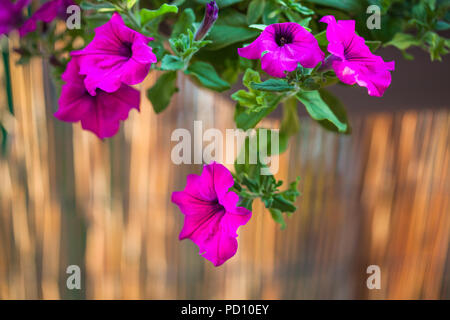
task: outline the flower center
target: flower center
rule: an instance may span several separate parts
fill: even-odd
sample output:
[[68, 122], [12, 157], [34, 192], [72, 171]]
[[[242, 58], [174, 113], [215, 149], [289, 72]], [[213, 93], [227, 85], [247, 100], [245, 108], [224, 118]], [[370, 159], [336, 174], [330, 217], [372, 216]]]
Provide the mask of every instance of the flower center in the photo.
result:
[[284, 45], [292, 43], [293, 39], [293, 35], [290, 29], [288, 28], [283, 27], [279, 27], [275, 29], [275, 40], [278, 46], [282, 47]]
[[122, 56], [130, 58], [132, 55], [132, 43], [128, 42], [124, 42], [120, 48], [119, 50], [119, 54]]

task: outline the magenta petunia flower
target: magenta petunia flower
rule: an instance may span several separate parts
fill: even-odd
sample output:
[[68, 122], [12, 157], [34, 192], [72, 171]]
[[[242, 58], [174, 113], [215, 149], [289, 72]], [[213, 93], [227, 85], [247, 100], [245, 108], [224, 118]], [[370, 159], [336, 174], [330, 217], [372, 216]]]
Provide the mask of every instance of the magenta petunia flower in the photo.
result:
[[21, 37], [25, 36], [27, 34], [36, 30], [38, 20], [45, 23], [49, 23], [53, 21], [57, 17], [63, 20], [67, 19], [68, 15], [66, 11], [68, 6], [76, 4], [73, 0], [52, 0], [43, 4], [19, 29], [19, 33]]
[[334, 70], [339, 80], [347, 84], [352, 85], [356, 83], [361, 86], [367, 88], [369, 95], [381, 97], [386, 89], [391, 83], [391, 76], [390, 71], [395, 69], [394, 61], [386, 62], [379, 56], [373, 54], [365, 43], [364, 39], [355, 33], [355, 20], [339, 20], [338, 23], [334, 17], [329, 15], [323, 17], [320, 21], [328, 24], [326, 33], [329, 43], [327, 49], [332, 55], [326, 59], [324, 67], [331, 66]]
[[14, 2], [10, 0], [0, 0], [0, 35], [4, 34], [8, 34], [10, 32], [14, 29], [18, 28], [22, 25], [24, 21], [24, 17], [22, 13], [23, 9], [29, 4], [31, 0], [18, 0]]
[[111, 19], [105, 24], [95, 29], [95, 38], [82, 50], [72, 52], [72, 56], [76, 56], [80, 57], [80, 73], [86, 75], [85, 82], [85, 86], [92, 95], [98, 87], [107, 92], [114, 92], [123, 84], [133, 85], [142, 82], [148, 73], [152, 63], [156, 63], [157, 59], [151, 48], [147, 43], [154, 38], [147, 37], [127, 27], [118, 13], [114, 13]]
[[201, 175], [188, 175], [185, 190], [172, 193], [172, 202], [178, 205], [180, 209], [185, 216], [184, 225], [180, 233], [179, 238], [181, 240], [188, 238], [198, 245], [200, 254], [205, 258], [209, 260], [216, 266], [220, 266], [227, 260], [234, 256], [237, 250], [237, 232], [238, 227], [247, 223], [251, 217], [251, 212], [245, 208], [236, 206], [239, 200], [237, 193], [228, 190], [234, 185], [234, 180], [230, 172], [223, 165], [215, 163], [209, 165], [205, 165]]
[[249, 59], [261, 59], [261, 68], [270, 75], [275, 77], [282, 78], [286, 77], [285, 71], [290, 72], [296, 69], [299, 63], [306, 68], [313, 68], [324, 58], [324, 54], [320, 49], [317, 41], [314, 36], [299, 24], [290, 22], [274, 24], [267, 26], [258, 38], [248, 46], [238, 49], [238, 54], [243, 57]]
[[101, 139], [113, 136], [118, 132], [121, 120], [127, 120], [129, 111], [133, 108], [139, 110], [140, 96], [139, 91], [129, 86], [123, 84], [118, 90], [113, 93], [108, 93], [99, 89], [95, 93], [95, 97], [89, 94], [84, 85], [84, 76], [79, 74], [80, 69], [78, 58], [72, 58], [62, 76], [62, 80], [66, 82], [62, 87], [59, 103], [59, 107], [54, 116], [60, 120], [68, 122], [76, 122], [81, 121], [82, 128], [90, 131], [96, 134]]

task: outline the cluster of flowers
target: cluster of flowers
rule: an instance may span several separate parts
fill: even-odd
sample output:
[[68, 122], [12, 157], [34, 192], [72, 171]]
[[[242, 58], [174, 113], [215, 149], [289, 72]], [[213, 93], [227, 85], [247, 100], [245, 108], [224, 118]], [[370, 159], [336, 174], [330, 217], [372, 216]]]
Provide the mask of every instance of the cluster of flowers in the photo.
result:
[[[148, 44], [153, 38], [147, 37], [127, 27], [119, 14], [114, 13], [110, 21], [96, 29], [94, 39], [83, 50], [71, 52], [72, 58], [62, 76], [62, 80], [66, 83], [62, 88], [59, 103], [59, 107], [54, 116], [62, 121], [73, 122], [81, 121], [83, 129], [91, 131], [101, 139], [113, 136], [118, 132], [121, 120], [127, 119], [129, 111], [133, 108], [139, 110], [140, 100], [140, 92], [129, 86], [141, 83], [147, 75], [152, 63], [157, 63], [157, 58]], [[30, 4], [30, 0], [20, 0], [14, 3], [9, 0], [0, 0], [0, 34], [7, 34], [14, 29], [18, 29], [20, 36], [23, 37], [36, 30], [38, 21], [49, 23], [56, 18], [63, 20], [67, 18], [66, 8], [75, 3], [71, 0], [52, 0], [45, 3], [29, 18], [25, 19], [22, 14], [23, 9]]]
[[71, 52], [72, 58], [62, 76], [62, 80], [66, 82], [62, 89], [59, 101], [59, 108], [54, 116], [63, 121], [74, 122], [81, 121], [82, 128], [93, 132], [101, 139], [113, 136], [118, 132], [121, 120], [127, 120], [129, 111], [133, 108], [139, 110], [140, 100], [140, 92], [129, 86], [141, 83], [147, 75], [152, 63], [157, 63], [157, 59], [148, 43], [154, 39], [147, 37], [127, 27], [119, 14], [115, 12], [109, 22], [97, 28], [93, 40], [83, 50]]
[[[62, 76], [63, 84], [57, 112], [54, 116], [62, 121], [75, 122], [81, 121], [82, 128], [93, 132], [101, 139], [115, 135], [119, 129], [121, 120], [126, 120], [132, 107], [139, 110], [140, 92], [130, 86], [142, 82], [157, 59], [148, 43], [153, 39], [127, 27], [119, 14], [114, 13], [110, 21], [95, 29], [95, 37], [83, 50], [71, 52], [72, 58]], [[325, 16], [320, 21], [328, 24], [326, 32], [329, 55], [326, 59], [315, 37], [299, 24], [290, 22], [273, 24], [266, 27], [259, 37], [248, 46], [238, 49], [238, 55], [248, 59], [260, 59], [262, 69], [273, 77], [284, 78], [287, 72], [292, 72], [300, 65], [306, 68], [313, 68], [322, 62], [322, 69], [332, 68], [341, 82], [351, 85], [356, 84], [367, 88], [369, 95], [381, 97], [391, 81], [390, 71], [394, 69], [394, 62], [384, 62], [382, 58], [373, 54], [367, 46], [364, 39], [356, 34], [354, 20], [337, 20], [332, 16]], [[237, 253], [237, 229], [248, 222], [252, 214], [248, 209], [238, 206], [239, 196], [229, 189], [235, 184], [232, 175], [222, 164], [213, 163], [205, 166], [201, 175], [188, 175], [185, 190], [172, 193], [172, 201], [177, 204], [185, 216], [184, 225], [179, 236], [180, 240], [188, 238], [198, 245], [201, 255], [218, 267]], [[0, 0], [0, 34], [5, 34], [18, 27], [21, 37], [35, 30], [37, 21], [48, 23], [57, 17], [64, 19], [67, 6], [73, 4], [72, 0], [53, 0], [46, 3], [27, 20], [23, 19], [22, 10], [31, 0], [19, 0], [15, 3], [5, 0]], [[215, 2], [207, 5], [207, 16], [213, 17], [208, 28], [199, 30], [200, 38], [204, 36], [217, 17]]]
[[51, 23], [56, 17], [64, 21], [67, 17], [66, 8], [74, 4], [73, 0], [52, 0], [45, 3], [29, 18], [25, 19], [22, 13], [24, 8], [30, 4], [31, 0], [19, 0], [14, 3], [9, 0], [0, 0], [0, 35], [7, 34], [13, 30], [18, 29], [20, 36], [23, 37], [29, 33], [35, 31], [37, 27], [37, 22], [41, 21], [45, 23]]
[[385, 63], [381, 57], [373, 54], [365, 43], [364, 39], [355, 33], [355, 20], [342, 20], [338, 21], [332, 16], [324, 16], [320, 21], [328, 24], [326, 34], [329, 43], [327, 49], [331, 55], [324, 61], [324, 54], [321, 50], [315, 37], [299, 24], [290, 22], [274, 24], [267, 26], [258, 38], [248, 46], [238, 49], [239, 56], [249, 59], [261, 59], [261, 68], [271, 76], [279, 78], [286, 78], [286, 72], [291, 72], [295, 70], [299, 63], [306, 68], [313, 68], [320, 62], [324, 63], [323, 68], [332, 67], [341, 82], [351, 85], [357, 84], [367, 88], [369, 95], [381, 97], [391, 82], [391, 75], [389, 71], [394, 70], [394, 61]]

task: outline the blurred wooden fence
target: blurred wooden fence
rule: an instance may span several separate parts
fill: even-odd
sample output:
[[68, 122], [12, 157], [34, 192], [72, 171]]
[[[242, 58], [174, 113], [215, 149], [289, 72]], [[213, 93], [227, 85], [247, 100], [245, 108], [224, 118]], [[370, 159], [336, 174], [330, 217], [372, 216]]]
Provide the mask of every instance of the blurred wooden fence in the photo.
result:
[[[450, 102], [438, 109], [350, 116], [353, 129], [352, 136], [339, 136], [326, 132], [308, 119], [302, 119], [301, 132], [292, 140], [289, 150], [282, 156], [278, 177], [286, 181], [301, 175], [299, 209], [288, 221], [288, 228], [281, 232], [260, 203], [256, 204], [251, 221], [240, 229], [238, 254], [222, 267], [216, 268], [197, 254], [197, 247], [189, 241], [179, 242], [177, 237], [182, 225], [182, 214], [170, 201], [171, 191], [184, 189], [186, 174], [201, 172], [201, 166], [174, 165], [170, 159], [172, 131], [176, 128], [192, 129], [194, 120], [202, 120], [205, 128], [232, 129], [233, 105], [221, 96], [197, 88], [185, 79], [179, 80], [180, 92], [167, 111], [156, 117], [144, 95], [140, 113], [133, 110], [116, 138], [101, 141], [77, 125], [58, 122], [51, 114], [57, 109], [56, 95], [48, 84], [48, 71], [37, 58], [27, 67], [16, 66], [12, 58], [11, 71], [15, 117], [6, 113], [6, 97], [1, 89], [1, 120], [8, 132], [7, 152], [0, 159], [0, 299], [55, 298], [113, 298], [269, 299], [366, 298], [375, 299], [450, 298], [450, 262], [449, 258], [450, 210], [449, 202], [450, 122]], [[66, 268], [74, 263], [82, 268], [82, 290], [68, 290]], [[372, 264], [381, 266], [381, 290], [368, 290], [366, 268]], [[264, 126], [278, 127], [278, 120], [265, 121]], [[147, 87], [155, 80], [152, 74], [143, 87]]]

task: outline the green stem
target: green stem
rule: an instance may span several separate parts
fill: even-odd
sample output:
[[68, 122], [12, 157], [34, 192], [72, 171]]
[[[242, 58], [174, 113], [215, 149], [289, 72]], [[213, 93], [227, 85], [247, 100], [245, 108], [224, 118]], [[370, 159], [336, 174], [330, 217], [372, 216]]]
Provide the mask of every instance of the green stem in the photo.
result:
[[123, 12], [129, 19], [131, 21], [133, 25], [137, 30], [137, 31], [142, 32], [141, 27], [141, 26], [140, 22], [136, 19], [135, 15], [126, 8], [125, 9], [124, 7]]
[[[14, 115], [13, 101], [12, 92], [11, 77], [9, 61], [9, 53], [8, 49], [9, 47], [10, 46], [6, 45], [6, 49], [5, 48], [2, 52], [2, 56], [4, 67], [6, 93], [7, 97], [8, 108], [11, 114]], [[7, 44], [8, 44], [8, 40], [6, 40], [6, 44]]]

